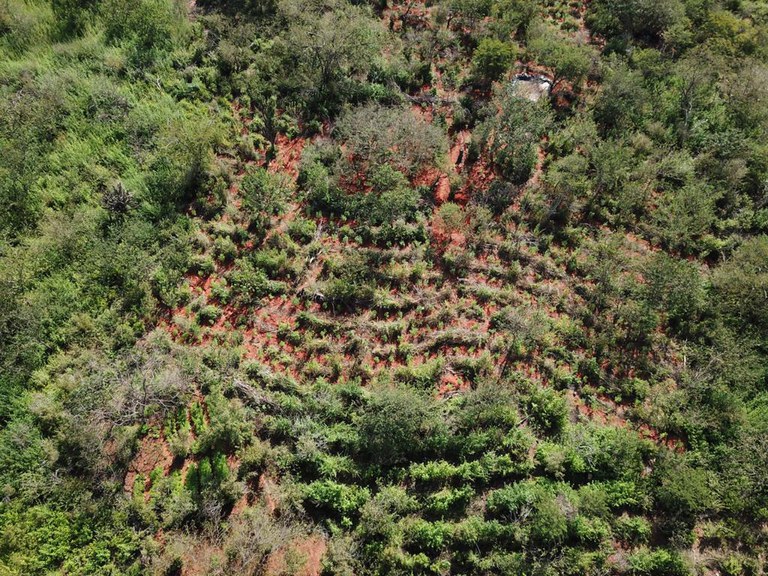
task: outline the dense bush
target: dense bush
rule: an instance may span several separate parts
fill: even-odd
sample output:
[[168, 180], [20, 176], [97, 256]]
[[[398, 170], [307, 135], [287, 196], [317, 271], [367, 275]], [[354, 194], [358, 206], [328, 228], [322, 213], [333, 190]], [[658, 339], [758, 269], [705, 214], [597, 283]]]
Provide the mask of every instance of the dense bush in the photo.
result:
[[[483, 143], [490, 159], [504, 177], [514, 184], [523, 184], [530, 178], [537, 160], [537, 145], [541, 136], [546, 132], [549, 119], [548, 111], [543, 103], [533, 103], [515, 95], [512, 89], [508, 88], [497, 93], [493, 109], [493, 113], [480, 128]], [[499, 114], [495, 113], [495, 109], [500, 109]]]
[[362, 416], [360, 424], [361, 440], [361, 449], [372, 461], [383, 466], [389, 466], [417, 459], [430, 446], [437, 422], [427, 400], [418, 393], [404, 387], [378, 391], [370, 400]]
[[444, 153], [447, 147], [445, 135], [439, 127], [430, 123], [407, 108], [368, 105], [355, 108], [341, 116], [336, 127], [340, 140], [344, 143], [351, 158], [351, 167], [353, 171], [363, 171], [384, 170], [386, 165], [408, 176], [412, 176], [421, 168], [434, 165], [439, 154]]
[[506, 43], [494, 38], [485, 38], [478, 45], [473, 55], [472, 65], [474, 73], [479, 80], [489, 83], [499, 79], [511, 66], [514, 62], [515, 52], [513, 47]]

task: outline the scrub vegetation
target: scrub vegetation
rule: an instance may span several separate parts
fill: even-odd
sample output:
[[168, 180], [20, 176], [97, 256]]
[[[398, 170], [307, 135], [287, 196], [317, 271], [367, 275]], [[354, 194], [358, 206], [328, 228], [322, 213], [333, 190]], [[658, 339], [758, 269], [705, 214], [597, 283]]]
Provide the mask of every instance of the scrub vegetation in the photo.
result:
[[768, 7], [758, 0], [310, 0], [0, 0], [0, 575], [497, 575], [758, 576], [765, 572], [768, 526]]

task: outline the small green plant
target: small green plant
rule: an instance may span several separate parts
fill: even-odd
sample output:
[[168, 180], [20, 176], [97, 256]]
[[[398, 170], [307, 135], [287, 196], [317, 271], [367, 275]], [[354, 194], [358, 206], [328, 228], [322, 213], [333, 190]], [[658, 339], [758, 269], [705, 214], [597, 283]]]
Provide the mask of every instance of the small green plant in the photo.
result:
[[214, 305], [204, 305], [198, 312], [197, 315], [197, 321], [202, 325], [213, 325], [220, 317], [222, 313], [220, 309]]

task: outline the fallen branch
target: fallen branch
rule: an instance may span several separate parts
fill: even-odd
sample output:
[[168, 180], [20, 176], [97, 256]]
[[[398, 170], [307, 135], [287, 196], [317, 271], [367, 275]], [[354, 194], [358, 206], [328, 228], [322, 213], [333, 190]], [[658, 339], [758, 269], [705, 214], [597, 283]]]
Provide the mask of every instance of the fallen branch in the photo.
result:
[[233, 382], [234, 389], [256, 406], [261, 406], [265, 405], [271, 408], [278, 408], [278, 404], [263, 394], [258, 391], [251, 385], [239, 379], [235, 379]]

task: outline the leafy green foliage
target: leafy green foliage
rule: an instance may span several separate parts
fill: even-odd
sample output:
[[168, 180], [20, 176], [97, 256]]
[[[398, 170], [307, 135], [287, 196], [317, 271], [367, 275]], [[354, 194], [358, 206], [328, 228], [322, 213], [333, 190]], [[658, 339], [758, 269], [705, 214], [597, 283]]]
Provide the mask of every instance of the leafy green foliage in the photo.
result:
[[[766, 373], [766, 110], [768, 16], [758, 2], [466, 0], [379, 2], [270, 0], [229, 2], [7, 0], [0, 10], [0, 574], [332, 573], [337, 574], [761, 574], [768, 515]], [[549, 98], [520, 89], [526, 74], [548, 78]]]
[[481, 127], [483, 142], [491, 160], [498, 168], [503, 176], [514, 184], [522, 184], [530, 178], [537, 160], [537, 145], [541, 136], [546, 132], [550, 116], [542, 103], [534, 103], [516, 96], [510, 88], [498, 93], [496, 104], [500, 109], [500, 113], [492, 115]]
[[480, 42], [473, 55], [472, 65], [474, 74], [481, 80], [488, 83], [499, 79], [510, 67], [514, 60], [515, 52], [513, 47], [508, 44], [493, 38], [486, 38]]
[[395, 465], [418, 457], [430, 443], [430, 435], [434, 433], [436, 422], [430, 413], [428, 401], [418, 394], [407, 389], [380, 390], [370, 401], [362, 417], [360, 424], [361, 436], [363, 449], [371, 460], [385, 466]]
[[411, 177], [418, 169], [435, 164], [438, 154], [445, 152], [447, 147], [445, 137], [440, 129], [407, 109], [395, 107], [385, 107], [374, 105], [369, 105], [356, 108], [341, 116], [336, 128], [352, 159], [352, 168], [365, 171], [386, 165]]
[[718, 270], [714, 282], [723, 307], [729, 315], [747, 324], [752, 324], [758, 328], [764, 327], [768, 318], [765, 297], [766, 276], [763, 267], [764, 257], [768, 248], [768, 240], [764, 235], [747, 241], [734, 252], [733, 257]]
[[681, 23], [685, 16], [685, 4], [679, 0], [664, 0], [660, 2], [650, 2], [643, 0], [631, 0], [627, 2], [620, 2], [613, 0], [601, 0], [591, 6], [590, 23], [596, 31], [609, 36], [628, 34], [648, 39], [657, 38], [665, 31]]
[[565, 79], [573, 85], [576, 90], [589, 71], [596, 55], [589, 45], [581, 45], [568, 40], [554, 30], [536, 29], [529, 42], [529, 48], [535, 55], [538, 61], [554, 69], [553, 90]]

